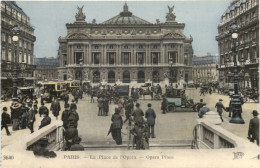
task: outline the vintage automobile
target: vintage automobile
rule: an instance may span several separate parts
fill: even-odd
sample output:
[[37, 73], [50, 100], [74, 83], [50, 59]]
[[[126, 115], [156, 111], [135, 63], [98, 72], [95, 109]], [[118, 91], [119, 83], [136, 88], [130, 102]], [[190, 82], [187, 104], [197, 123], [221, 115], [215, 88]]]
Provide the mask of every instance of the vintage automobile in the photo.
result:
[[64, 81], [64, 82], [66, 85], [66, 90], [70, 93], [74, 94], [75, 93], [77, 89], [81, 87], [81, 82], [76, 80], [74, 81]]
[[30, 97], [28, 98], [33, 99], [34, 95], [34, 87], [32, 86], [30, 87], [19, 87], [18, 90], [18, 97], [24, 97], [22, 98]]
[[193, 100], [186, 97], [185, 90], [173, 88], [167, 88], [165, 93], [164, 96], [166, 98], [167, 112], [178, 112], [176, 111], [187, 112], [196, 111], [196, 104], [194, 104]]
[[43, 99], [47, 102], [51, 102], [53, 98], [53, 97], [62, 98], [62, 94], [66, 91], [66, 83], [62, 82], [50, 81], [51, 82], [47, 82], [43, 83], [44, 92], [43, 95]]

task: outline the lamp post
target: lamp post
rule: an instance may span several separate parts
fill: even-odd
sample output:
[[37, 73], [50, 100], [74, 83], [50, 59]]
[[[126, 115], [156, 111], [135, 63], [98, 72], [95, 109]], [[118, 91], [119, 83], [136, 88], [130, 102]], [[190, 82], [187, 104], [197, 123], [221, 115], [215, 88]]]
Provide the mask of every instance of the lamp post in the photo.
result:
[[172, 85], [173, 83], [173, 72], [172, 71], [173, 59], [171, 56], [169, 59], [170, 67], [170, 71], [169, 69], [170, 75], [169, 73], [170, 78], [169, 76], [170, 82], [170, 86], [174, 86]]
[[233, 53], [234, 71], [233, 77], [234, 81], [234, 93], [231, 101], [232, 111], [232, 117], [230, 121], [230, 123], [243, 124], [245, 123], [241, 116], [242, 110], [240, 95], [238, 93], [238, 77], [237, 64], [236, 53], [237, 55], [236, 47], [236, 43], [238, 36], [238, 27], [236, 23], [237, 22], [233, 22], [232, 26], [231, 27], [231, 31], [230, 31], [232, 36], [233, 44]]
[[82, 85], [82, 79], [83, 73], [82, 72], [83, 68], [82, 67], [83, 63], [83, 59], [81, 57], [80, 62], [80, 72], [81, 70], [80, 82]]
[[20, 30], [18, 26], [16, 25], [12, 28], [11, 32], [12, 30], [12, 40], [14, 43], [15, 49], [16, 47], [14, 54], [14, 69], [13, 84], [13, 96], [12, 100], [14, 101], [18, 101], [17, 88], [18, 79], [18, 75], [17, 70], [18, 72], [17, 65], [17, 55], [18, 51], [17, 53], [18, 48], [17, 43], [18, 43]]

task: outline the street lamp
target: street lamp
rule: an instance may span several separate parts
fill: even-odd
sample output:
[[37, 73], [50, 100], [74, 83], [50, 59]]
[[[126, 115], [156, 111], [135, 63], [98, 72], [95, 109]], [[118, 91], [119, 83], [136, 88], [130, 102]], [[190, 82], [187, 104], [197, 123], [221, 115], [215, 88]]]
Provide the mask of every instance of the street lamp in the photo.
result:
[[78, 61], [80, 61], [80, 72], [81, 70], [80, 82], [82, 85], [82, 79], [83, 73], [82, 72], [83, 68], [82, 67], [83, 63], [83, 59], [82, 58]]
[[18, 50], [18, 46], [17, 45], [19, 38], [20, 30], [18, 26], [16, 25], [14, 25], [14, 26], [11, 31], [12, 31], [12, 41], [13, 41], [16, 48], [14, 51], [15, 51], [14, 54], [14, 69], [13, 84], [13, 96], [12, 100], [14, 101], [18, 101], [17, 88], [18, 79], [17, 68], [17, 53], [19, 53], [15, 50]]
[[231, 103], [232, 109], [232, 117], [230, 121], [230, 123], [243, 124], [245, 123], [241, 116], [242, 110], [240, 95], [238, 93], [238, 77], [237, 64], [236, 53], [237, 55], [236, 43], [238, 36], [238, 27], [236, 23], [237, 22], [233, 22], [232, 27], [231, 25], [231, 30], [230, 30], [233, 42], [233, 53], [234, 71], [233, 77], [234, 81], [234, 93], [232, 97]]
[[171, 57], [169, 58], [170, 68], [170, 72], [169, 70], [170, 74], [169, 73], [170, 78], [169, 76], [170, 81], [170, 85], [173, 86], [172, 83], [173, 85], [173, 81], [172, 77], [173, 79], [173, 74], [172, 73], [174, 72], [172, 72], [173, 58]]

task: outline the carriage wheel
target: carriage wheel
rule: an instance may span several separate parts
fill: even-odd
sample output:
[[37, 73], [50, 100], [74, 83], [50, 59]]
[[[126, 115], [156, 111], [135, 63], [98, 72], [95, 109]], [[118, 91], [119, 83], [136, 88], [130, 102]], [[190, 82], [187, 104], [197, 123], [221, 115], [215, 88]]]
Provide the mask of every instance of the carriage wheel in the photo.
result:
[[173, 113], [175, 110], [175, 105], [168, 105], [167, 110], [168, 112], [172, 111]]
[[259, 101], [259, 99], [254, 97], [253, 99], [257, 104]]
[[156, 100], [160, 100], [160, 96], [159, 95], [155, 95], [154, 98]]

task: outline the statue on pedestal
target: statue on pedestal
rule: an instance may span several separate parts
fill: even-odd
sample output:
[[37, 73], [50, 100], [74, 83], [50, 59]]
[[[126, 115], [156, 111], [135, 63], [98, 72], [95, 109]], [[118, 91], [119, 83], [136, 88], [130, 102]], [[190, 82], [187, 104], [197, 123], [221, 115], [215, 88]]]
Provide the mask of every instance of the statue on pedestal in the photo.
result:
[[169, 11], [166, 16], [166, 22], [175, 22], [175, 17], [176, 19], [175, 13], [173, 13], [174, 6], [170, 7], [169, 5], [168, 7]]
[[84, 6], [84, 5], [80, 8], [81, 7], [76, 7], [78, 8], [78, 12], [75, 17], [76, 17], [76, 21], [85, 21], [86, 16], [85, 15], [82, 11]]

